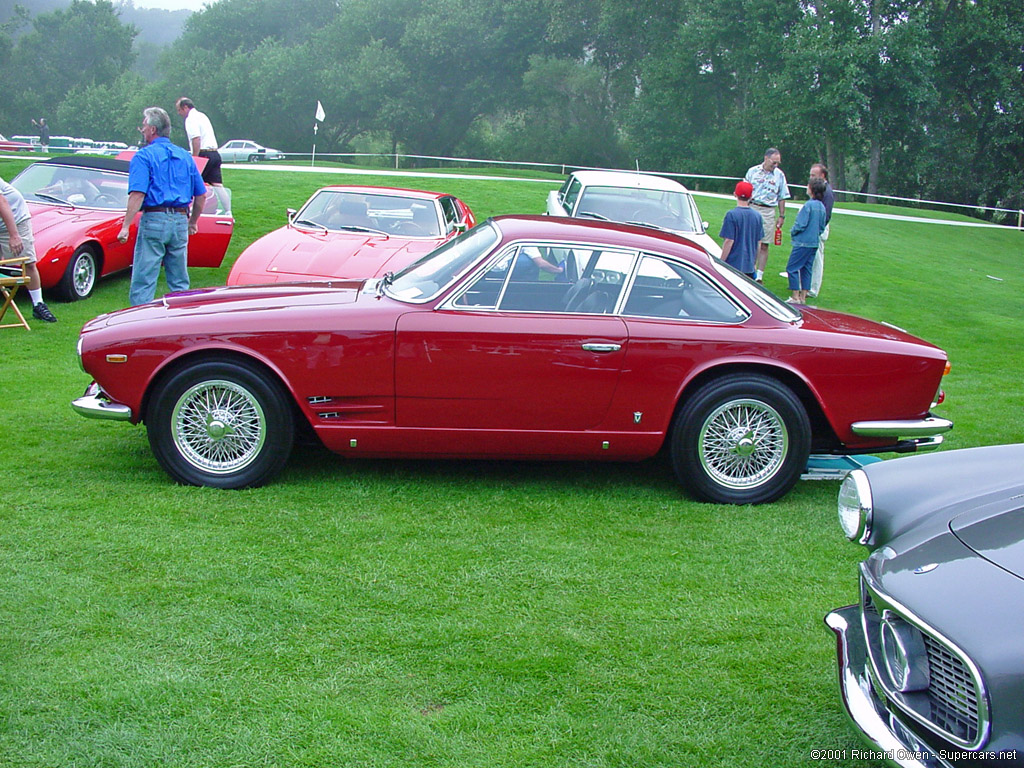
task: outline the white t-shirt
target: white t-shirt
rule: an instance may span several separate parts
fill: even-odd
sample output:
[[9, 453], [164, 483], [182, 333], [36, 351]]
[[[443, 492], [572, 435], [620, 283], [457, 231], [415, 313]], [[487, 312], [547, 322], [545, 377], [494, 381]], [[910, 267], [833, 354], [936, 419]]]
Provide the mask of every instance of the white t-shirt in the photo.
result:
[[212, 124], [207, 116], [196, 108], [192, 108], [185, 119], [185, 129], [189, 144], [189, 150], [191, 151], [193, 138], [199, 137], [199, 150], [215, 150], [219, 147]]
[[16, 225], [31, 217], [25, 200], [21, 193], [15, 188], [0, 177], [0, 195], [5, 196], [12, 210]]

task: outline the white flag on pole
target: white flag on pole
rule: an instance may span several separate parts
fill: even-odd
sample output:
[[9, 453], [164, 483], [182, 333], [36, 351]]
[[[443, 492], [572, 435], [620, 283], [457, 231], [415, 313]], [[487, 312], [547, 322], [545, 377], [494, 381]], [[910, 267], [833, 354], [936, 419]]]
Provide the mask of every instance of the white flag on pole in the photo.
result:
[[317, 103], [317, 107], [316, 111], [315, 118], [318, 122], [322, 122], [325, 118], [325, 112], [322, 105], [318, 99]]

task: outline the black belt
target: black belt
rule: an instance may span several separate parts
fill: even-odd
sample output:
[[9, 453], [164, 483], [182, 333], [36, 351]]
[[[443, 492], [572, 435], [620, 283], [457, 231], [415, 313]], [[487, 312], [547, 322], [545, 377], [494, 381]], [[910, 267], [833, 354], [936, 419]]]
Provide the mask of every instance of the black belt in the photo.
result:
[[189, 207], [157, 206], [153, 206], [147, 207], [145, 206], [141, 208], [143, 212], [162, 212], [179, 213], [187, 216], [189, 212]]
[[759, 201], [751, 201], [751, 204], [755, 205], [755, 206], [772, 208], [777, 207], [777, 203], [773, 204], [764, 203]]

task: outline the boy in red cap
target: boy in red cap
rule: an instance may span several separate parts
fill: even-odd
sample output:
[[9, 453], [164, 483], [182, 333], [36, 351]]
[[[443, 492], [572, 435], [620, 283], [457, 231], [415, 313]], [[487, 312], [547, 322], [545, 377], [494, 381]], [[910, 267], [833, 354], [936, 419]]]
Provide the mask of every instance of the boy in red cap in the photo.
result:
[[764, 235], [764, 227], [762, 217], [748, 206], [754, 189], [748, 181], [741, 181], [735, 187], [734, 194], [737, 200], [737, 207], [727, 212], [720, 232], [723, 242], [721, 258], [735, 268], [753, 279], [759, 244]]

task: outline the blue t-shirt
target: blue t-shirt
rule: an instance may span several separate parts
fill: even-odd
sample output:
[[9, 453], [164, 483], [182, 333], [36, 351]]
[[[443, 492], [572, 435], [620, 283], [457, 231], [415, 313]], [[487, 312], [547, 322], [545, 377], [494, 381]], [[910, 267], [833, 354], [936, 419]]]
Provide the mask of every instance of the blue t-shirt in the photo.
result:
[[719, 236], [734, 241], [725, 262], [742, 272], [748, 274], [753, 273], [760, 240], [764, 237], [763, 219], [759, 214], [748, 207], [738, 206], [727, 212]]
[[206, 189], [193, 158], [186, 150], [172, 143], [165, 137], [158, 137], [142, 148], [132, 157], [129, 167], [129, 192], [145, 192], [143, 207], [187, 207], [194, 197], [206, 195]]
[[793, 246], [818, 248], [820, 236], [826, 225], [826, 212], [824, 204], [820, 200], [812, 199], [804, 203], [798, 214], [790, 233]]

